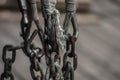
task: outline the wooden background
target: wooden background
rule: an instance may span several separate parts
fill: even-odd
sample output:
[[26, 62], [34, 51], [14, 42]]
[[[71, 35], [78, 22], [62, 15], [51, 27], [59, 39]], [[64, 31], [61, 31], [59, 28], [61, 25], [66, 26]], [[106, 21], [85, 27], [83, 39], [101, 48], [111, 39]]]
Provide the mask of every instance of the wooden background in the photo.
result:
[[[8, 9], [8, 10], [12, 9], [10, 10], [17, 11], [18, 10], [18, 6], [17, 3], [18, 5], [17, 0], [1, 0], [0, 5], [0, 10]], [[77, 9], [78, 12], [83, 11], [88, 12], [90, 10], [90, 6], [92, 5], [90, 5], [93, 0], [75, 0], [77, 1], [77, 5], [78, 11]], [[64, 12], [65, 11], [64, 7], [65, 9], [65, 3], [64, 5], [65, 0], [56, 0], [58, 1], [56, 6], [60, 11]], [[40, 7], [41, 2], [40, 1], [42, 0], [37, 0], [38, 8], [39, 12], [40, 10], [41, 12]]]

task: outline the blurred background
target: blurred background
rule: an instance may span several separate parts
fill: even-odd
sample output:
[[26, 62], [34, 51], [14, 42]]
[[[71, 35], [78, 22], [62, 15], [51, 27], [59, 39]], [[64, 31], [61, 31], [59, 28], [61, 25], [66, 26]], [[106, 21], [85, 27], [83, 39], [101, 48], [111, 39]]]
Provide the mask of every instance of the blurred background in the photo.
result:
[[[79, 31], [79, 35], [78, 40], [76, 44], [76, 53], [78, 56], [78, 67], [76, 71], [75, 72], [75, 80], [120, 80], [120, 30], [120, 0], [78, 0], [77, 5], [78, 5], [77, 14], [78, 25]], [[2, 50], [4, 46], [4, 45], [8, 44], [19, 45], [23, 41], [21, 37], [20, 36], [20, 25], [21, 15], [18, 9], [17, 1], [15, 0], [0, 0], [0, 76], [4, 69], [4, 64], [1, 58], [2, 54]], [[17, 53], [16, 60], [14, 64], [13, 65], [12, 73], [14, 74], [15, 78], [15, 80], [32, 80], [31, 77], [29, 70], [30, 62], [29, 64], [29, 59], [23, 54], [22, 50], [18, 50]], [[64, 0], [58, 0], [57, 8], [61, 11], [61, 15], [60, 19], [61, 21], [61, 25], [63, 24], [64, 16]], [[38, 0], [38, 5], [40, 21], [41, 21], [42, 27], [44, 22], [40, 12], [40, 3]], [[37, 37], [35, 40], [36, 43], [40, 43]], [[42, 63], [44, 68], [45, 63]]]

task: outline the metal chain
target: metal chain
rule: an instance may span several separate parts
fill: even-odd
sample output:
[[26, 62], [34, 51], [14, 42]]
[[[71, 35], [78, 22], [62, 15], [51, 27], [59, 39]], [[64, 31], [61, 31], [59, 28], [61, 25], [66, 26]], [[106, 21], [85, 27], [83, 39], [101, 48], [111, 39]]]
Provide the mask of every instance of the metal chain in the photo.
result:
[[[2, 75], [1, 76], [1, 80], [7, 79], [10, 78], [10, 80], [14, 80], [14, 77], [12, 73], [11, 74], [12, 68], [12, 64], [14, 63], [16, 55], [16, 51], [14, 50], [10, 51], [11, 47], [12, 48], [14, 47], [11, 45], [7, 45], [5, 46], [4, 46], [3, 50], [2, 59], [4, 63], [4, 71]], [[7, 58], [8, 52], [12, 52], [11, 56], [12, 54], [12, 57], [11, 58]]]
[[[77, 54], [75, 52], [75, 43], [77, 39], [78, 35], [77, 22], [75, 14], [76, 12], [76, 8], [75, 1], [73, 0], [65, 0], [66, 6], [66, 14], [65, 18], [64, 25], [63, 24], [64, 31], [67, 37], [66, 42], [66, 52], [63, 57], [63, 69], [62, 67], [63, 75], [65, 80], [74, 80], [74, 70], [76, 70], [77, 66]], [[73, 34], [72, 36], [69, 32], [68, 34], [69, 25], [70, 21], [71, 21], [73, 29]], [[68, 58], [72, 58], [73, 60], [73, 66], [70, 64], [72, 64], [68, 59]]]
[[[76, 70], [77, 66], [77, 55], [76, 55], [74, 50], [75, 46], [75, 42], [71, 40], [72, 38], [73, 37], [69, 35], [69, 39], [67, 39], [71, 41], [67, 41], [66, 46], [67, 44], [66, 48], [67, 46], [66, 51], [66, 52], [63, 57], [63, 68], [62, 69], [64, 77], [65, 80], [74, 80], [74, 70]], [[73, 66], [70, 64], [72, 64], [69, 60], [68, 62], [68, 58], [72, 58], [73, 60]]]
[[[60, 24], [60, 18], [59, 20], [60, 15], [59, 11], [55, 8], [57, 1], [55, 0], [41, 0], [41, 8], [45, 23], [44, 30], [44, 32], [40, 24], [40, 21], [38, 16], [37, 5], [36, 0], [18, 0], [18, 4], [20, 8], [21, 14], [22, 12], [21, 27], [21, 36], [23, 39], [22, 45], [14, 47], [10, 45], [6, 45], [3, 49], [3, 54], [2, 59], [3, 57], [3, 62], [5, 63], [4, 67], [4, 71], [2, 75], [1, 76], [1, 80], [3, 80], [6, 78], [10, 78], [10, 80], [14, 80], [14, 77], [11, 72], [12, 66], [13, 62], [14, 64], [16, 54], [16, 50], [21, 49], [22, 49], [26, 56], [28, 56], [29, 59], [31, 64], [30, 65], [30, 72], [33, 80], [74, 80], [74, 70], [76, 70], [77, 66], [77, 55], [75, 52], [75, 43], [77, 39], [78, 35], [77, 22], [75, 12], [76, 14], [76, 5], [74, 0], [65, 0], [66, 8], [66, 14], [63, 26], [63, 28]], [[32, 42], [37, 35], [38, 35], [42, 44], [42, 48], [38, 47], [35, 46]], [[47, 67], [46, 72], [43, 72], [43, 70], [41, 66], [41, 60], [43, 56], [45, 56], [46, 64]], [[63, 57], [63, 65], [61, 65], [61, 61], [62, 57], [61, 58], [60, 47], [62, 51], [64, 48], [66, 51]], [[68, 32], [70, 21], [71, 21], [73, 29], [73, 34], [71, 34]], [[32, 23], [33, 22], [34, 22], [36, 26], [36, 28], [30, 36], [31, 31]], [[12, 58], [6, 58], [7, 52], [8, 51], [12, 51]], [[74, 62], [70, 62], [68, 58], [72, 59], [73, 61]], [[37, 71], [40, 74], [36, 74]]]
[[[44, 80], [44, 74], [42, 69], [40, 65], [40, 61], [43, 55], [43, 51], [40, 48], [35, 48], [35, 49], [33, 49], [33, 51], [32, 51], [32, 55], [30, 56], [30, 62], [31, 62], [30, 71], [31, 72], [31, 76], [32, 76], [33, 80]], [[36, 76], [35, 76], [35, 72], [39, 72], [40, 74]], [[34, 72], [35, 71], [35, 72]]]

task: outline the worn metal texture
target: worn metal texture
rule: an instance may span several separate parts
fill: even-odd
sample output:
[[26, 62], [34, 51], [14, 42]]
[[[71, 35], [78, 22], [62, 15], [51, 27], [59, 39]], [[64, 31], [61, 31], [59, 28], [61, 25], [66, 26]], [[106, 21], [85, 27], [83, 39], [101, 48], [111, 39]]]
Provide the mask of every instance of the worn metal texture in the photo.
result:
[[[75, 80], [119, 80], [120, 78], [120, 69], [119, 71], [120, 63], [120, 58], [119, 60], [120, 54], [120, 42], [119, 44], [120, 38], [120, 31], [119, 24], [120, 26], [119, 19], [120, 17], [118, 13], [119, 13], [119, 7], [110, 3], [111, 2], [106, 1], [98, 0], [100, 2], [93, 2], [95, 3], [94, 6], [95, 13], [93, 14], [98, 17], [99, 17], [95, 23], [87, 23], [88, 18], [87, 17], [86, 23], [79, 23], [79, 34], [78, 41], [76, 44], [76, 52], [78, 55], [78, 67], [75, 73]], [[10, 20], [5, 20], [8, 22], [5, 22], [1, 20], [0, 25], [0, 52], [1, 50], [0, 55], [2, 58], [2, 49], [3, 47], [6, 43], [15, 45], [19, 45], [22, 39], [23, 38], [19, 38], [20, 26], [19, 22], [20, 18], [21, 17], [16, 17], [18, 18], [13, 21], [11, 21], [11, 18], [7, 18]], [[19, 51], [17, 51], [16, 60], [13, 65], [13, 69], [12, 73], [14, 74], [16, 80], [32, 80], [29, 69], [30, 63], [28, 58], [26, 57], [25, 56], [21, 50]], [[2, 60], [0, 57], [0, 75], [3, 71], [3, 67], [4, 65]], [[35, 41], [37, 45], [40, 43], [38, 37], [36, 37]], [[20, 13], [19, 15], [14, 13], [11, 13], [15, 16], [20, 16]], [[42, 63], [42, 66], [45, 70], [45, 66], [46, 67], [44, 63]], [[80, 19], [78, 18], [82, 15], [80, 15], [77, 16], [79, 22]], [[41, 23], [44, 23], [41, 21], [43, 21], [41, 17], [40, 19]], [[60, 16], [62, 17], [61, 21], [63, 21], [63, 15]], [[85, 15], [83, 15], [83, 21]], [[102, 4], [102, 8], [101, 6]]]

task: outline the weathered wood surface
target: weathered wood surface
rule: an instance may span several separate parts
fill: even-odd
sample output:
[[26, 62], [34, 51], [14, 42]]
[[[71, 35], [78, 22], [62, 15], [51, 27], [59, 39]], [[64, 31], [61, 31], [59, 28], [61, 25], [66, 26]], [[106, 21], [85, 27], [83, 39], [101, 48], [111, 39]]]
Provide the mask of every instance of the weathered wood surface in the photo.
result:
[[[100, 2], [96, 2], [92, 5], [94, 5], [94, 13], [95, 11], [94, 17], [89, 17], [87, 14], [88, 18], [89, 19], [84, 19], [86, 18], [86, 14], [82, 16], [78, 14], [78, 17], [77, 16], [79, 23], [79, 36], [78, 40], [76, 44], [76, 52], [78, 55], [78, 67], [75, 73], [75, 80], [120, 80], [120, 15], [118, 14], [120, 9], [115, 5], [113, 5], [110, 3], [104, 0], [103, 1], [105, 2], [102, 2], [102, 0], [97, 0]], [[11, 21], [10, 20], [6, 20], [7, 22], [1, 20], [0, 23], [0, 57], [1, 57], [2, 53], [2, 49], [5, 44], [8, 44], [19, 45], [22, 40], [19, 35], [20, 29], [19, 21], [20, 19], [20, 14], [14, 16], [18, 16], [16, 22], [15, 20]], [[15, 62], [13, 66], [13, 74], [15, 75], [15, 79], [18, 80], [32, 80], [30, 75], [29, 68], [29, 59], [24, 55], [22, 51], [17, 51], [16, 61]], [[0, 75], [3, 71], [3, 66], [4, 66], [2, 61], [1, 58], [0, 58]], [[39, 41], [36, 37], [35, 42], [39, 43]], [[41, 20], [42, 26], [43, 24], [42, 17]], [[61, 22], [62, 20], [64, 16], [62, 16], [61, 18]], [[91, 22], [92, 18], [94, 20]], [[81, 20], [83, 19], [85, 21], [83, 21]], [[44, 63], [41, 64], [45, 65]], [[80, 19], [78, 18], [82, 18], [82, 19]]]
[[[17, 0], [1, 0], [0, 5], [0, 10], [4, 10], [5, 9], [9, 10], [12, 9], [14, 11], [18, 11], [18, 7], [17, 3], [18, 5]], [[90, 5], [92, 0], [76, 0], [77, 4], [77, 8], [78, 12], [83, 12], [81, 11], [88, 12], [89, 11], [91, 6]], [[64, 4], [65, 0], [56, 0], [58, 1], [56, 6], [60, 11], [65, 12], [65, 2]], [[42, 0], [37, 0], [38, 10], [41, 11], [40, 8], [41, 10], [40, 6], [41, 4], [40, 1]]]

